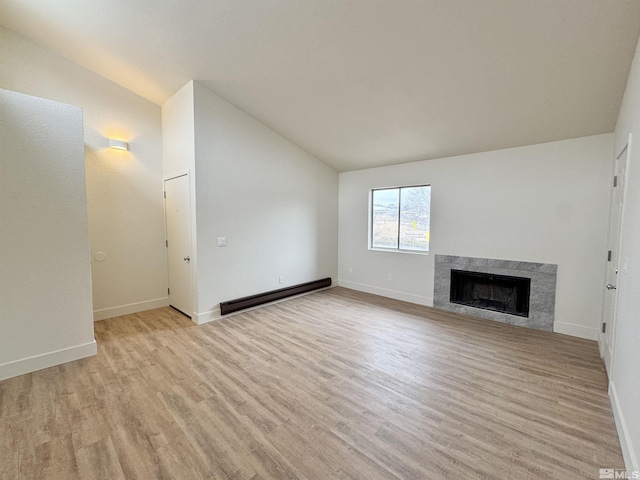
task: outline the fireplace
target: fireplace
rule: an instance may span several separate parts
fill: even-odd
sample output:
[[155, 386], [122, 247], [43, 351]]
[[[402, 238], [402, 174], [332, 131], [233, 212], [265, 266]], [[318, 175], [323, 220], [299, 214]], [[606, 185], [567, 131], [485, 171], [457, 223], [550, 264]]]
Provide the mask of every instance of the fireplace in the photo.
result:
[[522, 261], [435, 254], [433, 306], [436, 308], [493, 321], [547, 331], [553, 331], [555, 308], [557, 265]]
[[529, 302], [531, 279], [520, 277], [451, 269], [450, 300], [453, 303], [520, 316], [528, 317], [529, 311]]

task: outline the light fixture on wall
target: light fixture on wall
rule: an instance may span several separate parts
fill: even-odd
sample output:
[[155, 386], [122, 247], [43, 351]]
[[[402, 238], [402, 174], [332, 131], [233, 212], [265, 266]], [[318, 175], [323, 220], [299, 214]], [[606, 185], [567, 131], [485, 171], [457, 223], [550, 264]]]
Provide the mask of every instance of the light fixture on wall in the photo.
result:
[[127, 142], [119, 140], [113, 139], [109, 139], [109, 147], [115, 149], [128, 151], [129, 150], [129, 146]]

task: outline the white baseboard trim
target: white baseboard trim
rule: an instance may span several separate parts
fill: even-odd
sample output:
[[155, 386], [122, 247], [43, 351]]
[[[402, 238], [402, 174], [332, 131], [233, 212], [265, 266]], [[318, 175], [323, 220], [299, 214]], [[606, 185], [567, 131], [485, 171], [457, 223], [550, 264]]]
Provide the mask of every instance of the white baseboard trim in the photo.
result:
[[219, 307], [211, 311], [201, 313], [197, 313], [193, 312], [191, 318], [191, 319], [195, 324], [200, 325], [214, 321], [222, 319], [221, 313], [221, 309]]
[[10, 362], [0, 365], [0, 381], [10, 378], [66, 363], [88, 357], [93, 356], [97, 354], [97, 345], [95, 341], [59, 350], [30, 357]]
[[625, 467], [628, 472], [635, 472], [640, 471], [640, 466], [638, 462], [634, 447], [631, 443], [631, 439], [618, 398], [614, 383], [610, 381], [609, 386], [609, 396], [612, 404], [612, 408], [616, 426], [625, 463]]
[[554, 322], [554, 326], [553, 330], [554, 332], [591, 340], [597, 341], [599, 333], [597, 329], [580, 325], [570, 323], [558, 322]]
[[334, 285], [328, 287], [322, 288], [292, 296], [270, 302], [253, 307], [245, 309], [225, 315], [221, 315], [221, 311], [220, 306], [213, 310], [199, 314], [194, 312], [192, 316], [192, 321], [198, 325], [215, 321], [259, 309], [267, 306], [276, 304], [300, 297], [312, 294], [329, 289], [334, 288]]
[[433, 298], [431, 297], [422, 296], [389, 289], [382, 288], [338, 279], [338, 285], [342, 287], [386, 297], [421, 305], [433, 307]]
[[93, 311], [94, 321], [102, 320], [128, 314], [136, 313], [147, 310], [164, 307], [169, 305], [169, 298], [166, 297], [140, 302], [125, 305], [96, 310]]

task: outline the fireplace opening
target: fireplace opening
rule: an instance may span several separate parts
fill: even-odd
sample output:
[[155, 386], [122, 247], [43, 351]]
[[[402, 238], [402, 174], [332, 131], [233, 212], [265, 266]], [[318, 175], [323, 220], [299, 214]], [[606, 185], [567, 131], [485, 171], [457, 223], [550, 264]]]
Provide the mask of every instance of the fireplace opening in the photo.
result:
[[451, 278], [450, 301], [457, 304], [506, 313], [519, 316], [528, 317], [531, 279], [527, 278], [457, 270], [451, 269]]

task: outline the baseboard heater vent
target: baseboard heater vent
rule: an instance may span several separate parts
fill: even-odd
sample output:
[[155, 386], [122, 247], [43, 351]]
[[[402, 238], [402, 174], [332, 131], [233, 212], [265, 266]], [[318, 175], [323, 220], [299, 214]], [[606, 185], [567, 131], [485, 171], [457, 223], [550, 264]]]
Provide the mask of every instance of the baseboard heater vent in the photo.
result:
[[331, 286], [331, 277], [323, 279], [296, 285], [284, 288], [241, 298], [220, 303], [221, 315], [225, 315], [230, 313], [264, 304], [296, 295]]

